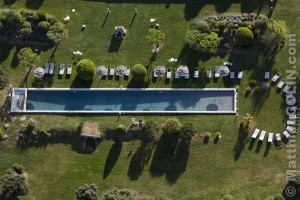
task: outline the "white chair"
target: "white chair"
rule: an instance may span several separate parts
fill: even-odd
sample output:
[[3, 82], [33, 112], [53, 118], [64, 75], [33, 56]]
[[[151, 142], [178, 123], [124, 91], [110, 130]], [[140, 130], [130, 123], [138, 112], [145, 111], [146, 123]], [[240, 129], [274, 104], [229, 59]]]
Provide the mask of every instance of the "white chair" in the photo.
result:
[[296, 120], [300, 118], [300, 115], [298, 114], [292, 114], [294, 115], [289, 115], [289, 120]]
[[282, 89], [282, 88], [286, 81], [284, 80], [286, 79], [282, 79], [278, 84], [277, 87], [278, 89]]
[[73, 65], [69, 64], [67, 66], [67, 73], [66, 71], [67, 75], [71, 75], [72, 71], [72, 66]]
[[290, 137], [290, 133], [289, 135], [288, 131], [284, 131], [283, 134], [288, 140]]
[[296, 126], [297, 125], [297, 121], [295, 120], [287, 120], [287, 125], [291, 125]]
[[268, 142], [271, 143], [272, 143], [273, 139], [273, 133], [269, 133], [268, 138]]
[[110, 76], [114, 76], [115, 67], [111, 67], [110, 70], [109, 76], [110, 74]]
[[60, 64], [60, 66], [59, 75], [63, 75], [64, 73], [65, 68], [65, 64]]
[[53, 75], [54, 74], [54, 70], [55, 66], [54, 63], [50, 63], [49, 74]]
[[125, 76], [127, 76], [127, 78], [130, 74], [130, 66], [128, 66], [126, 67]]
[[276, 133], [278, 134], [275, 134], [276, 140], [279, 142], [281, 142], [281, 138], [280, 133]]
[[235, 78], [235, 71], [233, 70], [231, 71], [230, 72], [230, 78], [233, 79]]
[[218, 78], [219, 76], [219, 66], [216, 66], [215, 69], [215, 78]]
[[262, 130], [261, 133], [260, 137], [259, 138], [260, 141], [263, 141], [264, 137], [265, 137], [266, 131]]
[[166, 78], [169, 79], [171, 78], [171, 73], [172, 73], [171, 69], [168, 68], [167, 70], [167, 74]]
[[291, 126], [287, 126], [286, 129], [289, 133], [296, 133], [296, 127]]
[[238, 77], [236, 78], [241, 79], [242, 79], [243, 75], [243, 71], [244, 70], [240, 69], [238, 71]]
[[194, 73], [194, 78], [198, 78], [199, 76], [199, 70], [195, 70]]
[[270, 71], [268, 70], [266, 71], [265, 72], [264, 77], [265, 79], [269, 79], [270, 75]]
[[282, 76], [280, 75], [282, 74], [278, 73], [272, 77], [272, 82], [274, 83]]
[[260, 131], [261, 130], [256, 128], [253, 134], [252, 133], [252, 138], [255, 139], [256, 139]]
[[175, 74], [174, 78], [177, 79], [179, 78], [179, 74], [176, 70], [175, 72], [174, 76]]
[[207, 78], [211, 78], [212, 77], [212, 73], [211, 68], [207, 68], [206, 73]]
[[45, 74], [48, 74], [49, 72], [49, 63], [45, 63]]

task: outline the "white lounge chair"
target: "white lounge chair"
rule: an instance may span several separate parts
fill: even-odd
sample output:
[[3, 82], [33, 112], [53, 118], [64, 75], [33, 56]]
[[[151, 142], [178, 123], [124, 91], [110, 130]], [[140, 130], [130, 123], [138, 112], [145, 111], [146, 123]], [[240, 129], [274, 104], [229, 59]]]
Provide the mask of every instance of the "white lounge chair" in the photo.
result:
[[218, 78], [219, 76], [219, 66], [216, 66], [215, 69], [215, 78]]
[[60, 66], [59, 75], [63, 75], [64, 73], [65, 68], [65, 64], [60, 64]]
[[289, 133], [294, 134], [292, 133], [296, 133], [296, 127], [291, 126], [287, 126], [286, 129]]
[[128, 77], [130, 74], [130, 66], [127, 66], [125, 73], [125, 77], [126, 75]]
[[174, 77], [176, 79], [180, 78], [179, 77], [179, 73], [176, 71], [175, 70]]
[[72, 66], [73, 65], [69, 64], [67, 66], [67, 73], [66, 71], [67, 75], [71, 75], [72, 71]]
[[50, 68], [49, 63], [45, 63], [45, 74], [48, 74], [49, 72], [49, 66]]
[[243, 75], [243, 71], [244, 70], [240, 69], [238, 71], [238, 77], [236, 78], [241, 79], [242, 79]]
[[194, 71], [194, 78], [198, 78], [199, 76], [199, 70], [198, 69]]
[[49, 74], [53, 75], [54, 74], [54, 70], [55, 66], [54, 63], [50, 63]]
[[273, 139], [273, 133], [269, 133], [268, 138], [268, 142], [271, 143], [272, 143]]
[[115, 68], [113, 67], [110, 68], [110, 73], [109, 74], [110, 76], [114, 76], [114, 74]]
[[287, 120], [287, 125], [292, 125], [296, 126], [297, 125], [297, 121], [295, 120]]
[[266, 131], [262, 130], [261, 133], [260, 137], [259, 138], [260, 141], [263, 141], [264, 137], [265, 137]]
[[293, 115], [289, 115], [289, 120], [296, 120], [300, 118], [300, 114], [291, 114]]
[[207, 78], [211, 78], [212, 77], [212, 73], [211, 68], [207, 68], [206, 70], [206, 74]]
[[260, 131], [261, 130], [256, 128], [253, 134], [252, 133], [252, 138], [255, 139], [256, 139]]
[[233, 79], [235, 78], [235, 71], [233, 70], [231, 71], [230, 72], [230, 78]]
[[289, 135], [288, 131], [284, 131], [283, 134], [288, 140], [290, 137], [290, 133]]
[[282, 89], [282, 88], [284, 85], [286, 81], [284, 80], [286, 79], [282, 79], [278, 84], [277, 87], [278, 89]]
[[171, 73], [172, 73], [171, 69], [168, 68], [167, 70], [167, 74], [166, 78], [169, 79], [171, 78]]
[[269, 79], [270, 75], [270, 71], [268, 70], [266, 71], [265, 72], [264, 77], [265, 79]]
[[278, 134], [275, 134], [277, 142], [281, 142], [281, 138], [280, 133], [276, 133]]
[[282, 74], [278, 73], [272, 77], [272, 82], [274, 82], [274, 83], [282, 76], [280, 75]]

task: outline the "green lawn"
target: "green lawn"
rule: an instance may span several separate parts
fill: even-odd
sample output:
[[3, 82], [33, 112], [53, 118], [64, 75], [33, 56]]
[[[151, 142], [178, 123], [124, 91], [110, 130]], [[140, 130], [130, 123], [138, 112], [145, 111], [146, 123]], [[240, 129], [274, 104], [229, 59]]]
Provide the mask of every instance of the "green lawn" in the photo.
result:
[[[130, 188], [146, 195], [163, 194], [172, 199], [195, 199], [216, 200], [228, 192], [238, 199], [259, 200], [283, 191], [286, 184], [284, 171], [288, 168], [285, 147], [277, 151], [273, 145], [270, 151], [266, 151], [265, 142], [259, 150], [256, 142], [252, 149], [246, 144], [239, 158], [235, 159], [234, 147], [238, 137], [238, 121], [247, 113], [252, 113], [257, 127], [273, 133], [282, 132], [285, 125], [284, 120], [285, 106], [282, 93], [277, 93], [273, 86], [269, 94], [256, 99], [251, 95], [247, 97], [244, 96], [249, 79], [254, 78], [261, 81], [264, 68], [269, 67], [284, 74], [286, 69], [290, 69], [288, 62], [288, 50], [285, 46], [279, 54], [272, 58], [254, 54], [248, 55], [234, 54], [207, 59], [184, 48], [183, 41], [191, 19], [208, 11], [231, 12], [258, 12], [257, 0], [248, 4], [235, 1], [231, 5], [217, 0], [191, 1], [165, 1], [158, 3], [145, 2], [136, 4], [138, 14], [130, 27], [134, 14], [134, 3], [127, 1], [108, 1], [111, 12], [104, 25], [108, 3], [100, 1], [48, 0], [41, 3], [40, 9], [61, 19], [67, 15], [72, 17], [68, 25], [69, 39], [62, 41], [57, 47], [41, 51], [42, 65], [52, 57], [57, 65], [78, 62], [78, 58], [73, 57], [72, 50], [79, 50], [83, 52], [82, 58], [92, 59], [96, 65], [114, 65], [123, 64], [132, 66], [138, 62], [147, 66], [151, 77], [153, 67], [157, 65], [167, 65], [167, 59], [174, 57], [179, 58], [179, 63], [186, 64], [192, 69], [218, 65], [229, 58], [234, 61], [235, 66], [245, 68], [244, 77], [240, 84], [238, 96], [238, 117], [230, 115], [185, 115], [176, 117], [182, 122], [192, 122], [196, 125], [198, 132], [192, 142], [185, 171], [181, 173], [175, 171], [179, 177], [176, 183], [170, 183], [169, 174], [162, 170], [165, 164], [175, 164], [156, 157], [157, 145], [153, 147], [151, 158], [141, 171], [137, 180], [131, 180], [132, 176], [136, 172], [141, 159], [135, 159], [146, 155], [139, 149], [138, 156], [134, 156], [140, 145], [139, 141], [124, 142], [121, 148], [108, 141], [101, 142], [94, 153], [82, 153], [82, 142], [76, 135], [76, 129], [80, 121], [90, 120], [99, 122], [101, 129], [113, 128], [119, 124], [130, 125], [132, 115], [112, 116], [85, 115], [81, 116], [69, 115], [27, 115], [27, 120], [31, 117], [37, 121], [38, 127], [66, 136], [43, 148], [32, 147], [21, 150], [16, 148], [16, 132], [22, 123], [18, 119], [10, 123], [9, 140], [0, 144], [1, 157], [0, 176], [15, 162], [23, 164], [29, 176], [30, 193], [23, 199], [37, 199], [41, 200], [56, 199], [74, 199], [74, 191], [82, 184], [95, 182], [99, 187], [101, 193], [113, 186]], [[16, 62], [16, 54], [21, 47], [17, 47], [0, 44], [0, 62], [6, 76], [14, 87], [26, 86], [23, 81], [27, 70]], [[277, 2], [273, 17], [285, 20], [291, 33], [300, 34], [300, 30], [298, 26], [300, 7], [297, 0], [287, 0]], [[156, 18], [161, 30], [167, 35], [164, 45], [154, 62], [149, 67], [149, 59], [151, 55], [151, 48], [145, 41], [146, 31], [151, 27], [150, 18]], [[155, 82], [150, 80], [148, 87], [235, 87], [237, 83], [225, 79], [207, 82], [202, 79], [167, 83], [163, 80]], [[47, 87], [81, 87], [82, 83], [75, 78], [76, 72], [69, 78], [58, 79], [58, 67], [56, 67], [55, 75], [39, 85]], [[119, 87], [120, 85], [132, 87], [132, 80], [100, 80], [96, 78], [90, 87]], [[124, 25], [128, 30], [128, 34], [120, 46], [110, 43], [115, 25]], [[223, 136], [217, 145], [211, 139], [208, 144], [203, 144], [201, 135], [207, 131], [221, 131]], [[11, 5], [4, 5], [2, 0], [0, 7], [20, 8], [26, 6], [37, 6], [38, 4], [33, 5], [28, 1], [17, 1]], [[170, 116], [148, 116], [134, 116], [145, 120], [154, 119], [162, 123]], [[36, 87], [32, 72], [27, 79], [27, 87]], [[153, 172], [153, 163], [159, 161], [161, 165], [161, 173]], [[1, 105], [1, 114], [6, 116], [5, 107]], [[5, 102], [5, 95], [0, 94], [1, 104]], [[83, 23], [87, 26], [86, 31], [80, 31]], [[77, 9], [75, 13], [70, 12], [73, 8]], [[266, 14], [265, 6], [261, 13]], [[0, 91], [1, 94], [6, 94], [6, 91]], [[5, 124], [2, 119], [0, 125]], [[296, 51], [300, 51], [299, 45]]]

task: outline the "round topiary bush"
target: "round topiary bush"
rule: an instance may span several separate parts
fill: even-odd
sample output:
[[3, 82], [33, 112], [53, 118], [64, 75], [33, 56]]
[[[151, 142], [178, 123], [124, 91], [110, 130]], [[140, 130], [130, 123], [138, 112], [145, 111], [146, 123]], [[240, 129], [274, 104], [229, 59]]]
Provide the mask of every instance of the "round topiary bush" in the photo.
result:
[[38, 26], [39, 30], [42, 32], [47, 32], [50, 28], [50, 23], [45, 21], [43, 21], [39, 23]]
[[95, 77], [96, 69], [95, 65], [92, 60], [86, 59], [84, 59], [80, 61], [79, 62], [77, 65], [77, 76], [81, 79], [85, 81], [89, 81], [93, 80], [94, 75]]
[[165, 134], [172, 135], [178, 135], [180, 131], [182, 125], [181, 124], [178, 120], [179, 119], [173, 118], [171, 118], [167, 120], [163, 126], [163, 131]]
[[132, 73], [133, 79], [135, 79], [137, 81], [144, 81], [145, 77], [146, 77], [147, 71], [145, 67], [141, 64], [137, 64], [135, 65], [134, 65], [132, 69]]
[[285, 200], [285, 199], [281, 194], [277, 194], [274, 196], [274, 200]]
[[226, 194], [223, 196], [223, 200], [234, 200], [234, 197], [233, 196], [229, 194]]
[[239, 28], [238, 28], [236, 32], [235, 39], [236, 39], [236, 43], [241, 46], [247, 46], [251, 44], [254, 38], [254, 36], [252, 32], [249, 28], [243, 27]]
[[195, 19], [197, 20], [193, 20], [190, 25], [190, 29], [193, 30], [198, 30], [203, 33], [208, 33], [210, 31], [210, 27], [206, 21], [199, 20]]

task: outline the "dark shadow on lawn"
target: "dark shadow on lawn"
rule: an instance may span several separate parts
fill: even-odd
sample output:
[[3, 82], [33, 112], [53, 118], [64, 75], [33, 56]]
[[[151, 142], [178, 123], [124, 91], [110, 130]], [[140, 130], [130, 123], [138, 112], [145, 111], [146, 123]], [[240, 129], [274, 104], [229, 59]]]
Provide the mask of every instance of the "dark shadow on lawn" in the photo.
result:
[[121, 39], [115, 38], [115, 37], [114, 33], [111, 38], [111, 41], [110, 45], [108, 49], [108, 53], [112, 53], [113, 52], [118, 53], [119, 50], [122, 43], [123, 39]]
[[5, 99], [4, 103], [0, 106], [0, 117], [1, 115], [0, 119], [5, 122], [9, 120], [10, 116], [10, 112], [11, 98], [9, 94]]
[[92, 81], [85, 81], [81, 79], [77, 76], [76, 76], [71, 85], [70, 88], [90, 88], [92, 84]]
[[163, 176], [168, 170], [170, 165], [178, 143], [178, 137], [165, 134], [162, 134], [162, 135], [159, 140], [155, 151], [153, 157], [150, 168], [150, 174], [155, 177], [158, 176]]
[[32, 9], [37, 9], [42, 6], [42, 5], [44, 1], [45, 0], [27, 0], [26, 3], [26, 7]]
[[148, 80], [142, 81], [136, 81], [136, 80], [132, 78], [131, 80], [130, 78], [130, 80], [127, 87], [130, 88], [148, 88], [150, 83], [150, 80], [146, 79]]
[[12, 45], [7, 44], [0, 42], [0, 63], [1, 63], [7, 59], [10, 53], [14, 46]]
[[241, 125], [239, 129], [239, 134], [237, 139], [236, 142], [234, 149], [235, 154], [234, 156], [234, 160], [238, 160], [239, 159], [241, 154], [244, 149], [244, 147], [247, 141], [248, 134], [244, 132], [243, 131], [241, 127]]
[[141, 144], [133, 155], [130, 163], [127, 175], [132, 181], [137, 180], [141, 176], [145, 166], [147, 165], [151, 157], [153, 149], [153, 143], [151, 142], [147, 143], [141, 142]]
[[271, 148], [271, 144], [269, 141], [266, 145], [265, 152], [264, 150], [264, 155], [262, 156], [267, 157]]
[[39, 88], [50, 87], [52, 86], [54, 81], [53, 80], [53, 76], [51, 75], [46, 75], [40, 79], [35, 78], [32, 83], [32, 87]]
[[4, 0], [4, 5], [11, 5], [15, 3], [17, 1], [15, 0]]
[[263, 143], [261, 140], [259, 140], [256, 147], [255, 153], [259, 153]]
[[104, 169], [103, 178], [104, 179], [106, 179], [114, 167], [118, 159], [122, 149], [122, 144], [121, 142], [117, 142], [112, 145], [112, 146], [107, 157]]
[[248, 148], [248, 150], [252, 151], [250, 150], [252, 150], [256, 140], [253, 138], [252, 137]]

